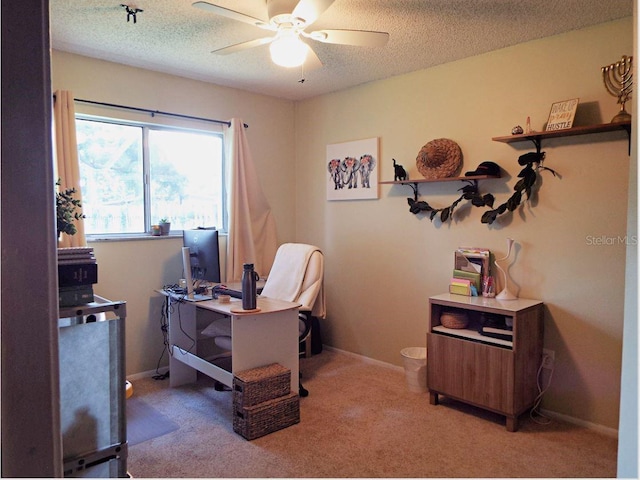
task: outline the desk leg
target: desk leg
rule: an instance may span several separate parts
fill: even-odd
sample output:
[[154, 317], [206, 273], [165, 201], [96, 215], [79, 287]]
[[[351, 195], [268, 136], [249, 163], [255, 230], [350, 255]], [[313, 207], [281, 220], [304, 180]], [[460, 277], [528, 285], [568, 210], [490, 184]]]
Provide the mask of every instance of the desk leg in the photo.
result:
[[299, 388], [299, 350], [298, 337], [299, 333], [297, 308], [285, 311], [252, 315], [233, 315], [232, 320], [232, 335], [233, 373], [274, 363], [278, 363], [291, 371], [291, 391], [297, 393]]
[[182, 354], [180, 348], [195, 354], [197, 349], [196, 314], [196, 308], [194, 304], [183, 302], [179, 302], [173, 299], [169, 298], [170, 306], [168, 315], [170, 352], [169, 362], [170, 372], [170, 386], [174, 387], [188, 383], [192, 383], [196, 381], [197, 377], [197, 371], [193, 368], [183, 363], [179, 359]]

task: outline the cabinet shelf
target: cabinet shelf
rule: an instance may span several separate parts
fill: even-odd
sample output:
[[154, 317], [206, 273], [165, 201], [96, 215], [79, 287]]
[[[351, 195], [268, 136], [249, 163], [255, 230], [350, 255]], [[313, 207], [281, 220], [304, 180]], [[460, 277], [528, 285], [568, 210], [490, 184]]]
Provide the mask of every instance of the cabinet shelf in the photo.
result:
[[468, 328], [462, 329], [453, 329], [445, 327], [441, 325], [437, 325], [432, 328], [432, 332], [448, 336], [461, 338], [480, 343], [491, 345], [496, 345], [505, 348], [513, 349], [513, 341], [503, 340], [482, 335], [476, 330]]
[[574, 127], [567, 129], [531, 133], [505, 136], [493, 137], [491, 140], [508, 144], [525, 141], [532, 141], [535, 145], [538, 152], [541, 150], [541, 141], [545, 139], [552, 138], [575, 136], [581, 135], [602, 133], [618, 131], [626, 131], [628, 136], [630, 150], [631, 122], [626, 122], [600, 124]]

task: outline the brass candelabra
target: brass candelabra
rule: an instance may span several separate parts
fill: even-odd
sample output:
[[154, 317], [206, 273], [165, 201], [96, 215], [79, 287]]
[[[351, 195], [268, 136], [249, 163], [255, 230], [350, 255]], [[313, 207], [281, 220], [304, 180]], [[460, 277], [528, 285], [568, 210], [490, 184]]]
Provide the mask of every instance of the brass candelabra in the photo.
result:
[[618, 98], [618, 102], [621, 106], [619, 113], [613, 117], [611, 123], [627, 122], [631, 120], [631, 115], [625, 109], [625, 104], [631, 97], [633, 82], [633, 57], [629, 56], [623, 55], [620, 61], [601, 68], [605, 87], [608, 93]]

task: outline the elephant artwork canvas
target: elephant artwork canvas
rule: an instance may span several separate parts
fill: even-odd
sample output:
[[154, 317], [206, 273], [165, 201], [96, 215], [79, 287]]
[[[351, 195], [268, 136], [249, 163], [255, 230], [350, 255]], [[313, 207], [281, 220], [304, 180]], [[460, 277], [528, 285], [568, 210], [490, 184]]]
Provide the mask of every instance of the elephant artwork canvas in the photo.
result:
[[327, 145], [326, 155], [326, 174], [327, 200], [378, 199], [378, 138], [361, 140]]

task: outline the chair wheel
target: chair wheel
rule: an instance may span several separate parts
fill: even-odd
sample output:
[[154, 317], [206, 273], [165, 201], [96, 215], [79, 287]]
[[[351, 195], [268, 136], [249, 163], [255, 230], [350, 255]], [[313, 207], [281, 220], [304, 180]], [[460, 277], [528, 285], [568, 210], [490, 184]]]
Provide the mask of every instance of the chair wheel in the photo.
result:
[[302, 385], [303, 384], [299, 384], [299, 396], [302, 397], [307, 397], [309, 394], [308, 390], [305, 389]]
[[230, 388], [218, 381], [215, 381], [214, 384], [214, 390], [217, 391], [230, 391]]

